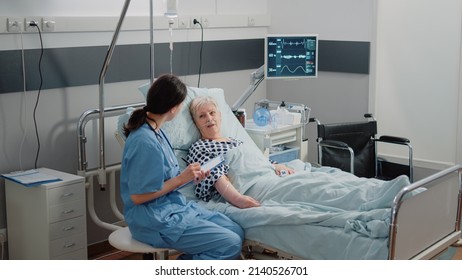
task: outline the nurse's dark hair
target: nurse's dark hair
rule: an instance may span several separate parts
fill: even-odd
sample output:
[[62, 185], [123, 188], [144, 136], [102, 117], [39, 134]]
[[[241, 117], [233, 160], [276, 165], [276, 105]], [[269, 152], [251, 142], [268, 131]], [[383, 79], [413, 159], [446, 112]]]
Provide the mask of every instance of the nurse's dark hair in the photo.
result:
[[127, 138], [131, 131], [135, 130], [142, 126], [146, 121], [146, 112], [150, 112], [156, 114], [164, 114], [174, 107], [180, 104], [185, 100], [187, 93], [186, 85], [176, 76], [171, 74], [163, 74], [156, 79], [149, 89], [146, 98], [146, 106], [141, 109], [138, 109], [133, 112], [128, 122], [124, 126], [124, 134]]

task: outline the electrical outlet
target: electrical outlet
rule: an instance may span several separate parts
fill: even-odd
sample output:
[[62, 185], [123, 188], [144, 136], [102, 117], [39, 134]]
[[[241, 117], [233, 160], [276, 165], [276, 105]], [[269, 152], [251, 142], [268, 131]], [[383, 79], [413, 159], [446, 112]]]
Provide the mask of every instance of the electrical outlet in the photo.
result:
[[23, 29], [23, 19], [21, 18], [8, 18], [7, 21], [7, 31], [9, 32], [18, 33], [22, 31]]
[[7, 229], [5, 228], [1, 229], [0, 230], [0, 244], [1, 242], [1, 241], [6, 242], [7, 242]]
[[190, 24], [191, 20], [190, 17], [184, 16], [179, 16], [178, 19], [178, 28], [183, 29], [185, 29], [190, 28]]
[[53, 32], [55, 29], [56, 22], [55, 19], [51, 18], [43, 18], [42, 21], [42, 31], [45, 32]]
[[256, 22], [256, 21], [255, 17], [248, 17], [248, 25], [249, 27], [254, 26], [255, 26]]
[[203, 16], [202, 18], [201, 16], [201, 23], [203, 27], [204, 28], [205, 28], [209, 27], [210, 23], [210, 21], [208, 17]]
[[200, 17], [191, 17], [190, 20], [191, 25], [190, 26], [194, 28], [200, 28], [200, 25], [197, 23], [201, 23]]
[[[43, 20], [39, 17], [26, 17], [25, 20], [25, 31], [28, 32], [32, 32], [37, 31], [37, 27], [42, 28], [41, 27], [41, 20]], [[38, 27], [33, 26], [29, 25], [34, 22], [37, 26]]]

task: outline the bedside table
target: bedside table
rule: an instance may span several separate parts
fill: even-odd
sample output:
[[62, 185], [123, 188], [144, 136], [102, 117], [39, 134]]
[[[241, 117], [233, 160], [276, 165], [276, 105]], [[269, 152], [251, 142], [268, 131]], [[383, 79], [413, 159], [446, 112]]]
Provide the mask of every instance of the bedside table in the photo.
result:
[[[245, 129], [249, 135], [266, 156], [272, 160], [279, 162], [286, 162], [295, 159], [300, 159], [305, 161], [307, 154], [307, 146], [305, 142], [302, 138], [302, 124], [288, 125], [284, 125], [273, 128], [271, 125], [263, 126], [257, 126], [253, 120], [247, 120]], [[272, 151], [272, 147], [283, 145], [285, 149], [281, 151]]]
[[55, 176], [63, 181], [47, 183], [32, 187], [27, 187], [11, 180], [5, 178], [5, 185], [7, 220], [9, 259], [87, 259], [86, 205], [85, 188], [85, 182], [83, 177], [45, 168], [39, 168], [41, 172]]

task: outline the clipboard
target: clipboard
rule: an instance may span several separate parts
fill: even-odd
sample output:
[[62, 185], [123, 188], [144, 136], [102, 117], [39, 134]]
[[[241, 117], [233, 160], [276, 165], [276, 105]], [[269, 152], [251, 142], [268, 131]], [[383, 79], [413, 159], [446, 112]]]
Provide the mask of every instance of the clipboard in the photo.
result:
[[[201, 170], [205, 171], [209, 170], [213, 170], [216, 167], [224, 162], [225, 160], [223, 155], [220, 155], [216, 157], [209, 160], [205, 162], [201, 165]], [[176, 188], [176, 190], [179, 190], [187, 186], [192, 186], [194, 185], [193, 180], [190, 181]]]
[[1, 176], [5, 178], [13, 181], [23, 185], [27, 187], [31, 187], [53, 182], [61, 181], [61, 179], [52, 175], [47, 174], [36, 169], [30, 169], [32, 170], [22, 171], [13, 172], [6, 174], [1, 174]]

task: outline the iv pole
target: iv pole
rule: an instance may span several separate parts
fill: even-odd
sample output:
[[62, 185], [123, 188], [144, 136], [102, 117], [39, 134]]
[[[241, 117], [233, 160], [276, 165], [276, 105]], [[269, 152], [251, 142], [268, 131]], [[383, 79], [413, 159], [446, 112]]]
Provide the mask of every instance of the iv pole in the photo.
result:
[[[105, 138], [104, 134], [105, 130], [104, 112], [105, 108], [104, 83], [105, 78], [114, 50], [120, 31], [122, 25], [131, 0], [125, 0], [125, 1], [119, 20], [110, 45], [107, 52], [100, 74], [99, 81], [99, 163], [98, 176], [100, 188], [105, 191], [106, 183], [106, 174], [105, 151]], [[153, 36], [154, 30], [153, 21], [153, 11], [154, 9], [153, 0], [150, 0], [150, 63], [150, 79], [152, 84], [154, 77], [154, 47]]]
[[103, 191], [106, 186], [106, 180], [105, 147], [105, 139], [104, 135], [105, 129], [104, 122], [104, 111], [105, 107], [104, 100], [105, 102], [104, 89], [104, 83], [105, 77], [107, 73], [108, 68], [117, 40], [124, 19], [130, 3], [130, 0], [126, 0], [124, 4], [122, 12], [120, 17], [111, 43], [108, 49], [102, 69], [100, 73], [99, 82], [99, 160], [100, 164], [98, 174], [100, 187]]

